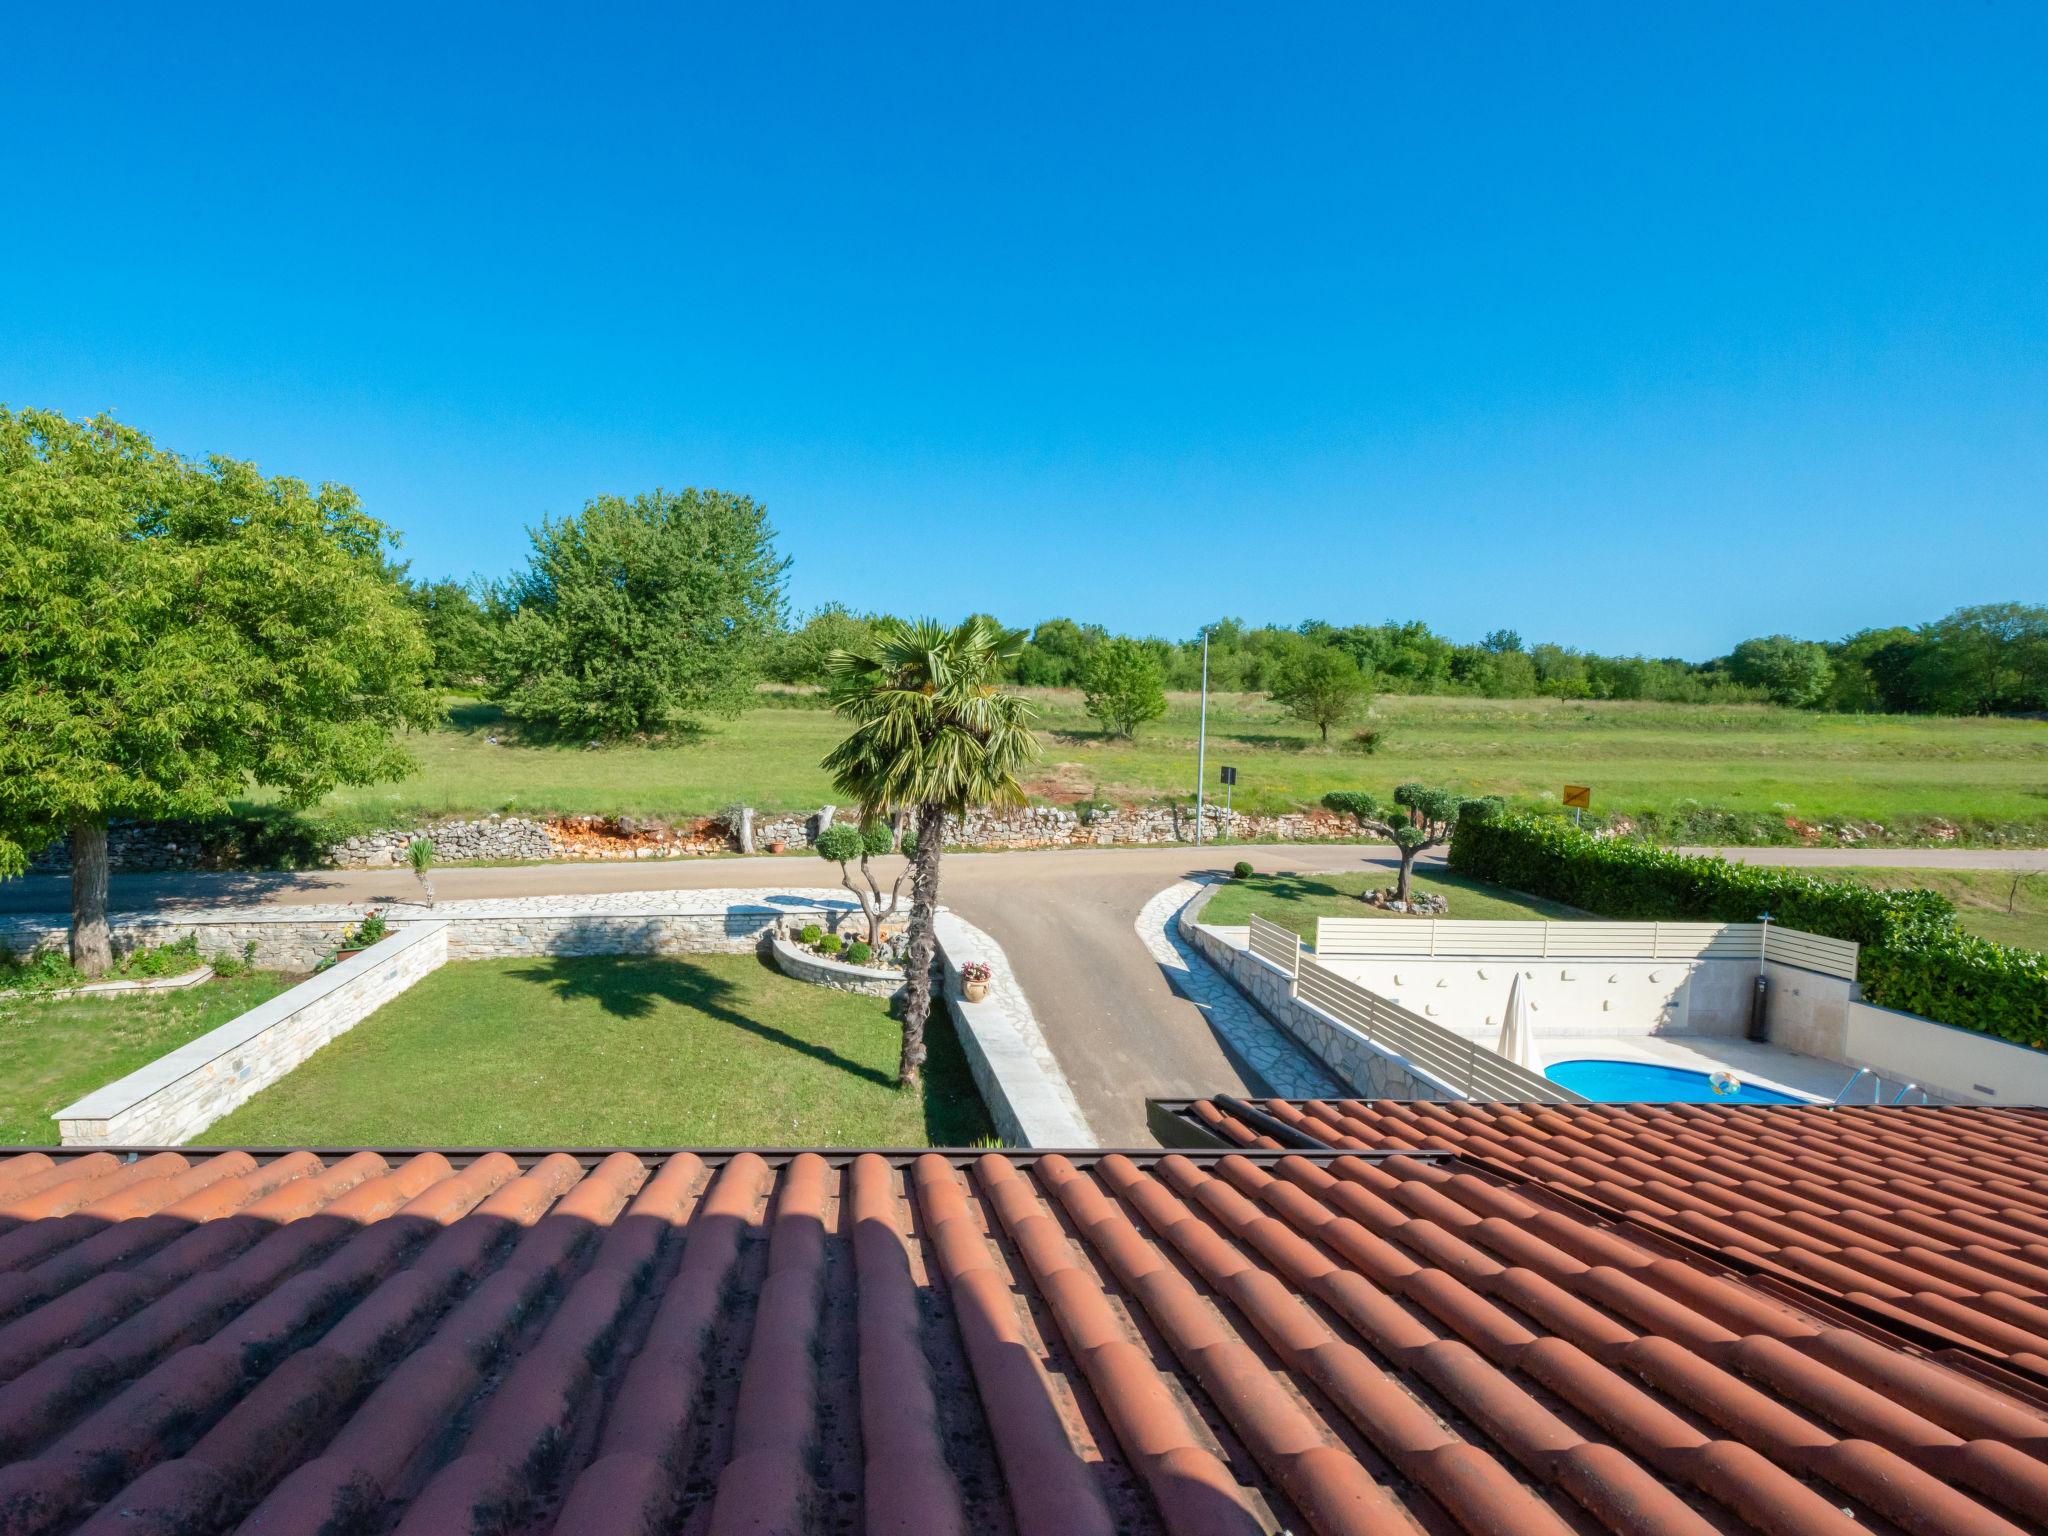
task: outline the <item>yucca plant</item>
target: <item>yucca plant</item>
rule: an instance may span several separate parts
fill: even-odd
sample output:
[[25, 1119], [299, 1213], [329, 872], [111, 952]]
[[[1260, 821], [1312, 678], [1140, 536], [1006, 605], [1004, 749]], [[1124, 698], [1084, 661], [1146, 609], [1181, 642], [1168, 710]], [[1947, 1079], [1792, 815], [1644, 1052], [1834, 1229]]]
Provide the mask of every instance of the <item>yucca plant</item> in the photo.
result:
[[410, 840], [406, 848], [406, 861], [424, 890], [426, 904], [431, 908], [435, 905], [435, 895], [430, 873], [435, 857], [435, 846], [431, 838], [422, 836]]
[[953, 628], [931, 621], [884, 623], [860, 652], [836, 651], [826, 660], [828, 692], [835, 710], [855, 724], [852, 733], [822, 761], [840, 793], [859, 804], [861, 821], [876, 824], [902, 809], [912, 814], [915, 830], [899, 1084], [916, 1084], [924, 1058], [945, 818], [978, 807], [1023, 804], [1019, 771], [1038, 756], [1028, 705], [1002, 687], [1003, 666], [1020, 648], [1024, 637], [978, 615]]

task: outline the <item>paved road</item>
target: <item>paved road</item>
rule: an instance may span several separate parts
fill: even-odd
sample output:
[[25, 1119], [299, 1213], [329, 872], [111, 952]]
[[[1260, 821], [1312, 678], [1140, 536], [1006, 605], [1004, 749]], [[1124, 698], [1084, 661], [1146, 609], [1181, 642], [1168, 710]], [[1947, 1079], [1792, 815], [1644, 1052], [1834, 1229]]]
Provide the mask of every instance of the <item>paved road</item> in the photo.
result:
[[[1146, 902], [1166, 886], [1244, 857], [1262, 871], [1354, 869], [1395, 859], [1390, 848], [1332, 845], [1232, 847], [1210, 857], [1185, 847], [948, 854], [942, 899], [1003, 944], [1051, 1047], [1105, 1145], [1146, 1145], [1142, 1106], [1144, 1098], [1265, 1089], [1228, 1055], [1195, 1007], [1175, 993], [1134, 932], [1134, 919]], [[763, 887], [830, 883], [832, 868], [808, 856], [443, 869], [434, 878], [441, 898], [460, 899], [724, 886]], [[109, 895], [116, 910], [249, 904], [384, 903], [414, 899], [418, 889], [407, 871], [248, 872], [116, 876]], [[1719, 850], [1746, 861], [1810, 866], [1865, 864], [2048, 869], [2046, 851], [1771, 849]], [[40, 877], [0, 884], [0, 912], [62, 912], [69, 904], [63, 880]]]

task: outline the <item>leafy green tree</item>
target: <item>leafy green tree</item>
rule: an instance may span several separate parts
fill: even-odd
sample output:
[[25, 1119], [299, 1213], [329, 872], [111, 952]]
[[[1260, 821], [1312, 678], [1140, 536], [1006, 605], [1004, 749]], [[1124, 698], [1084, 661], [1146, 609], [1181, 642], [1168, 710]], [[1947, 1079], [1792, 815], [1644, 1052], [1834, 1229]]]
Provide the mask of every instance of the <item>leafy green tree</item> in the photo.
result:
[[1020, 647], [1013, 666], [1017, 682], [1027, 687], [1072, 687], [1080, 684], [1093, 652], [1108, 636], [1101, 625], [1081, 625], [1070, 619], [1056, 618], [1038, 623], [1028, 643]]
[[828, 659], [835, 650], [857, 650], [866, 644], [880, 621], [875, 616], [856, 614], [841, 603], [826, 603], [807, 616], [800, 628], [785, 634], [775, 646], [766, 673], [776, 681], [792, 684], [824, 684]]
[[1120, 636], [1101, 645], [1087, 663], [1082, 679], [1086, 710], [1114, 735], [1131, 739], [1140, 724], [1163, 716], [1166, 706], [1163, 670], [1157, 658], [1140, 642]]
[[1965, 607], [1924, 628], [1911, 671], [1926, 707], [1945, 712], [1987, 714], [2002, 710], [2032, 710], [2048, 706], [2048, 608], [2008, 602]]
[[[867, 923], [869, 947], [881, 948], [883, 920], [898, 911], [904, 881], [909, 877], [913, 865], [908, 862], [893, 880], [885, 904], [881, 882], [870, 863], [871, 859], [892, 852], [891, 828], [880, 821], [870, 821], [858, 826], [837, 821], [820, 834], [812, 847], [822, 859], [840, 864], [843, 885], [857, 898]], [[904, 834], [902, 851], [906, 860], [915, 861], [917, 841], [914, 829]], [[856, 861], [866, 888], [856, 885], [851, 870]]]
[[1039, 755], [1027, 704], [1000, 684], [1022, 638], [980, 617], [951, 628], [929, 621], [886, 624], [865, 653], [836, 653], [831, 662], [830, 691], [835, 709], [855, 725], [850, 735], [822, 760], [839, 791], [858, 804], [863, 823], [878, 823], [900, 808], [913, 812], [915, 835], [899, 1082], [916, 1084], [925, 1055], [924, 1033], [931, 1002], [930, 973], [935, 951], [935, 919], [946, 818], [981, 806], [1022, 804], [1019, 771]]
[[430, 582], [405, 580], [406, 595], [420, 619], [433, 653], [431, 680], [442, 687], [463, 688], [475, 685], [484, 675], [492, 638], [491, 619], [471, 586], [450, 580]]
[[1909, 712], [1917, 707], [1919, 697], [1911, 672], [1921, 639], [1918, 631], [1904, 626], [1858, 631], [1830, 649], [1834, 670], [1827, 700], [1828, 708], [1848, 712]]
[[1727, 671], [1736, 682], [1761, 689], [1775, 704], [1806, 709], [1819, 703], [1827, 694], [1834, 670], [1824, 646], [1781, 634], [1746, 640], [1737, 645], [1727, 660]]
[[346, 487], [263, 477], [254, 466], [224, 458], [189, 463], [106, 416], [74, 422], [52, 411], [0, 409], [0, 873], [19, 873], [30, 854], [68, 833], [72, 857], [72, 959], [92, 975], [112, 960], [106, 912], [108, 820], [118, 817], [188, 817], [215, 812], [252, 783], [278, 788], [289, 805], [307, 805], [337, 785], [398, 778], [412, 766], [393, 733], [431, 724], [439, 712], [424, 680], [432, 656], [420, 624], [386, 559], [391, 537]]
[[1323, 744], [1328, 744], [1330, 728], [1357, 715], [1368, 697], [1368, 679], [1348, 653], [1329, 645], [1304, 640], [1296, 642], [1279, 664], [1269, 686], [1270, 697], [1287, 708], [1292, 717], [1318, 728]]
[[515, 718], [559, 733], [604, 738], [664, 731], [677, 716], [734, 715], [750, 697], [769, 641], [780, 626], [782, 578], [789, 562], [776, 555], [765, 511], [750, 499], [717, 491], [654, 492], [632, 498], [599, 497], [572, 518], [546, 521], [531, 534], [530, 564], [503, 589], [510, 616], [492, 649], [491, 692]]
[[1383, 804], [1377, 797], [1365, 791], [1336, 791], [1324, 795], [1322, 804], [1332, 811], [1351, 816], [1362, 830], [1387, 838], [1401, 855], [1395, 899], [1409, 901], [1413, 867], [1420, 853], [1448, 842], [1461, 816], [1490, 814], [1501, 808], [1499, 797], [1465, 798], [1449, 790], [1408, 783], [1395, 788], [1392, 805]]

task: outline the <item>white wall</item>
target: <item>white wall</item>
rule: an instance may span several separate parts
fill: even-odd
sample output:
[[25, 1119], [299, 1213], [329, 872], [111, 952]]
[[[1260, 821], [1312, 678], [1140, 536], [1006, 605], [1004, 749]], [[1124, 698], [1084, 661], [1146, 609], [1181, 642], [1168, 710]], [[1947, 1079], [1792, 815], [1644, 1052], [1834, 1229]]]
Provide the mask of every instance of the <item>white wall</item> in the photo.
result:
[[1400, 958], [1332, 960], [1328, 968], [1448, 1027], [1474, 1033], [1499, 1026], [1511, 981], [1519, 972], [1538, 1035], [1635, 1035], [1673, 1033], [1740, 1036], [1746, 1030], [1755, 960], [1632, 961], [1618, 960], [1440, 960]]
[[2048, 1105], [2048, 1055], [1983, 1033], [1950, 1027], [1916, 1016], [1856, 1001], [1846, 1006], [1844, 1047], [1839, 1057], [1856, 1066], [1868, 1066], [1898, 1083], [1915, 1082], [1945, 1098], [2004, 1105]]

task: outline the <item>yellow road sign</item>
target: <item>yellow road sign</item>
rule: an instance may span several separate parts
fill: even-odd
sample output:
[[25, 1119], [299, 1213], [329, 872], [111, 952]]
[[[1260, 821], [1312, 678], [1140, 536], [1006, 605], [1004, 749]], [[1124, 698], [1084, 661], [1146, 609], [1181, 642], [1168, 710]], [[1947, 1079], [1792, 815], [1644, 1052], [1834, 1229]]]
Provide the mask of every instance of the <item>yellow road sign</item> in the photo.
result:
[[1583, 809], [1590, 808], [1591, 789], [1587, 786], [1566, 784], [1563, 791], [1563, 805], [1568, 808], [1576, 808]]

